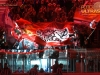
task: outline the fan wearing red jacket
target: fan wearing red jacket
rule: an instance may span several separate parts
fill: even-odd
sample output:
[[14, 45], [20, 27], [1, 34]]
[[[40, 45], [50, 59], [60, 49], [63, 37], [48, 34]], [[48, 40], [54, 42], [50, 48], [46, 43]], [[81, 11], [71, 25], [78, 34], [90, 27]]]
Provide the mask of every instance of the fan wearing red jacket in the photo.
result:
[[7, 63], [5, 63], [4, 66], [3, 71], [2, 69], [1, 75], [12, 75], [12, 73], [10, 69], [7, 65]]
[[63, 65], [64, 64], [60, 63], [57, 69], [57, 75], [63, 75], [62, 72]]
[[33, 69], [32, 67], [31, 70], [29, 71], [29, 75], [38, 75], [38, 65], [34, 65]]

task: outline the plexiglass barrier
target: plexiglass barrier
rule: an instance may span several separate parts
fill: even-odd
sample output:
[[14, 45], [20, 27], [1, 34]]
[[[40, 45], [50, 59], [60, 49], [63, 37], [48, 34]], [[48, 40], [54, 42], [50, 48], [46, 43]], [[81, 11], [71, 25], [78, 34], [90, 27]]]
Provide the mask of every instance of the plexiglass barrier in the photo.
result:
[[[98, 49], [68, 49], [57, 52], [56, 52], [53, 50], [52, 49], [46, 50], [41, 54], [41, 52], [30, 52], [30, 53], [24, 50], [25, 51], [18, 50], [12, 49], [14, 50], [5, 50], [4, 52], [0, 52], [0, 63], [5, 64], [3, 63], [8, 63], [9, 68], [11, 68], [12, 72], [15, 72], [19, 67], [25, 72], [23, 73], [28, 73], [31, 68], [36, 64], [40, 67], [37, 69], [41, 70], [39, 69], [43, 68], [45, 72], [49, 73], [53, 72], [52, 71], [51, 67], [55, 62], [57, 59], [58, 63], [62, 63], [64, 65], [62, 70], [64, 71], [62, 72], [100, 72], [100, 50]], [[55, 55], [58, 54], [58, 56]]]

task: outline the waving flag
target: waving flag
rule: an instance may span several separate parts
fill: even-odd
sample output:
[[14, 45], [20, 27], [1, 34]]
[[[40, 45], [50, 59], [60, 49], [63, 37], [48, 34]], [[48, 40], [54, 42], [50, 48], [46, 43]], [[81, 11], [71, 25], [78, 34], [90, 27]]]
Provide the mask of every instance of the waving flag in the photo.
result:
[[[70, 39], [69, 35], [73, 33], [74, 33], [74, 32], [73, 28], [74, 24], [73, 22], [62, 22], [64, 23], [56, 22], [58, 23], [54, 22], [44, 22], [32, 23], [27, 20], [26, 20], [22, 18], [18, 19], [20, 20], [16, 20], [16, 22], [18, 25], [18, 26], [22, 31], [21, 35], [20, 33], [22, 39], [23, 38], [24, 38], [29, 40], [33, 42], [37, 42], [36, 43], [44, 46], [47, 45], [52, 45], [50, 46], [54, 45], [67, 44], [69, 43], [70, 45], [69, 41], [68, 43], [66, 42], [69, 37]], [[18, 37], [17, 36], [13, 34], [13, 35], [17, 40]], [[24, 29], [24, 34], [23, 32]], [[60, 43], [61, 42], [63, 43]]]

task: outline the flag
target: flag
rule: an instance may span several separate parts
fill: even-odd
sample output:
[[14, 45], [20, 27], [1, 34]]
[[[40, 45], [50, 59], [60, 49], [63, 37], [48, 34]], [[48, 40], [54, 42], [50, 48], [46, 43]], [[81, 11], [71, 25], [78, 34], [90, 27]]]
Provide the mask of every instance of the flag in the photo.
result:
[[95, 21], [97, 20], [94, 20], [90, 22], [90, 27], [91, 29], [95, 29], [96, 28], [96, 24]]

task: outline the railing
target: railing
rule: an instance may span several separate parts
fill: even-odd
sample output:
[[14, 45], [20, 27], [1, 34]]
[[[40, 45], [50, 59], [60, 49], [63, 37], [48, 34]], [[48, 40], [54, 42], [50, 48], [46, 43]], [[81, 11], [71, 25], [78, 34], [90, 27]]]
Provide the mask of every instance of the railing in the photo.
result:
[[[100, 73], [98, 72], [94, 73], [63, 73], [63, 75], [100, 75]], [[37, 75], [55, 75], [57, 74], [51, 73], [40, 73]], [[15, 73], [11, 75], [30, 75], [27, 73], [22, 73], [24, 74], [20, 73], [15, 74], [17, 73]]]
[[[12, 51], [10, 50], [6, 51], [5, 49], [5, 51], [1, 51], [0, 54], [0, 61], [3, 65], [6, 61], [7, 62], [12, 71], [12, 72], [16, 71], [18, 67], [21, 67], [22, 71], [23, 69], [25, 73], [27, 72], [31, 69], [34, 64], [38, 64], [39, 65], [39, 69], [41, 68], [45, 69], [46, 72], [52, 72], [52, 69], [49, 67], [53, 65], [55, 60], [57, 59], [59, 63], [63, 63], [64, 64], [63, 68], [63, 72], [74, 72], [72, 73], [77, 72], [100, 72], [100, 49], [66, 49], [59, 52], [59, 57], [57, 58], [58, 57], [53, 58], [49, 58], [50, 54], [50, 53], [48, 53], [51, 50], [51, 53], [52, 53], [55, 51], [51, 49], [48, 50], [49, 51], [45, 50], [43, 54], [44, 55], [49, 54], [48, 57], [43, 58], [39, 58], [39, 53], [38, 51], [35, 53], [30, 50], [33, 53], [29, 53], [24, 50], [24, 52], [21, 52], [21, 50], [18, 50], [16, 53], [16, 50], [12, 49]], [[13, 52], [12, 54], [10, 53], [9, 55], [9, 52]], [[23, 54], [18, 54], [20, 53], [25, 53]], [[8, 55], [7, 53], [8, 51]], [[45, 52], [46, 51], [48, 52]]]

